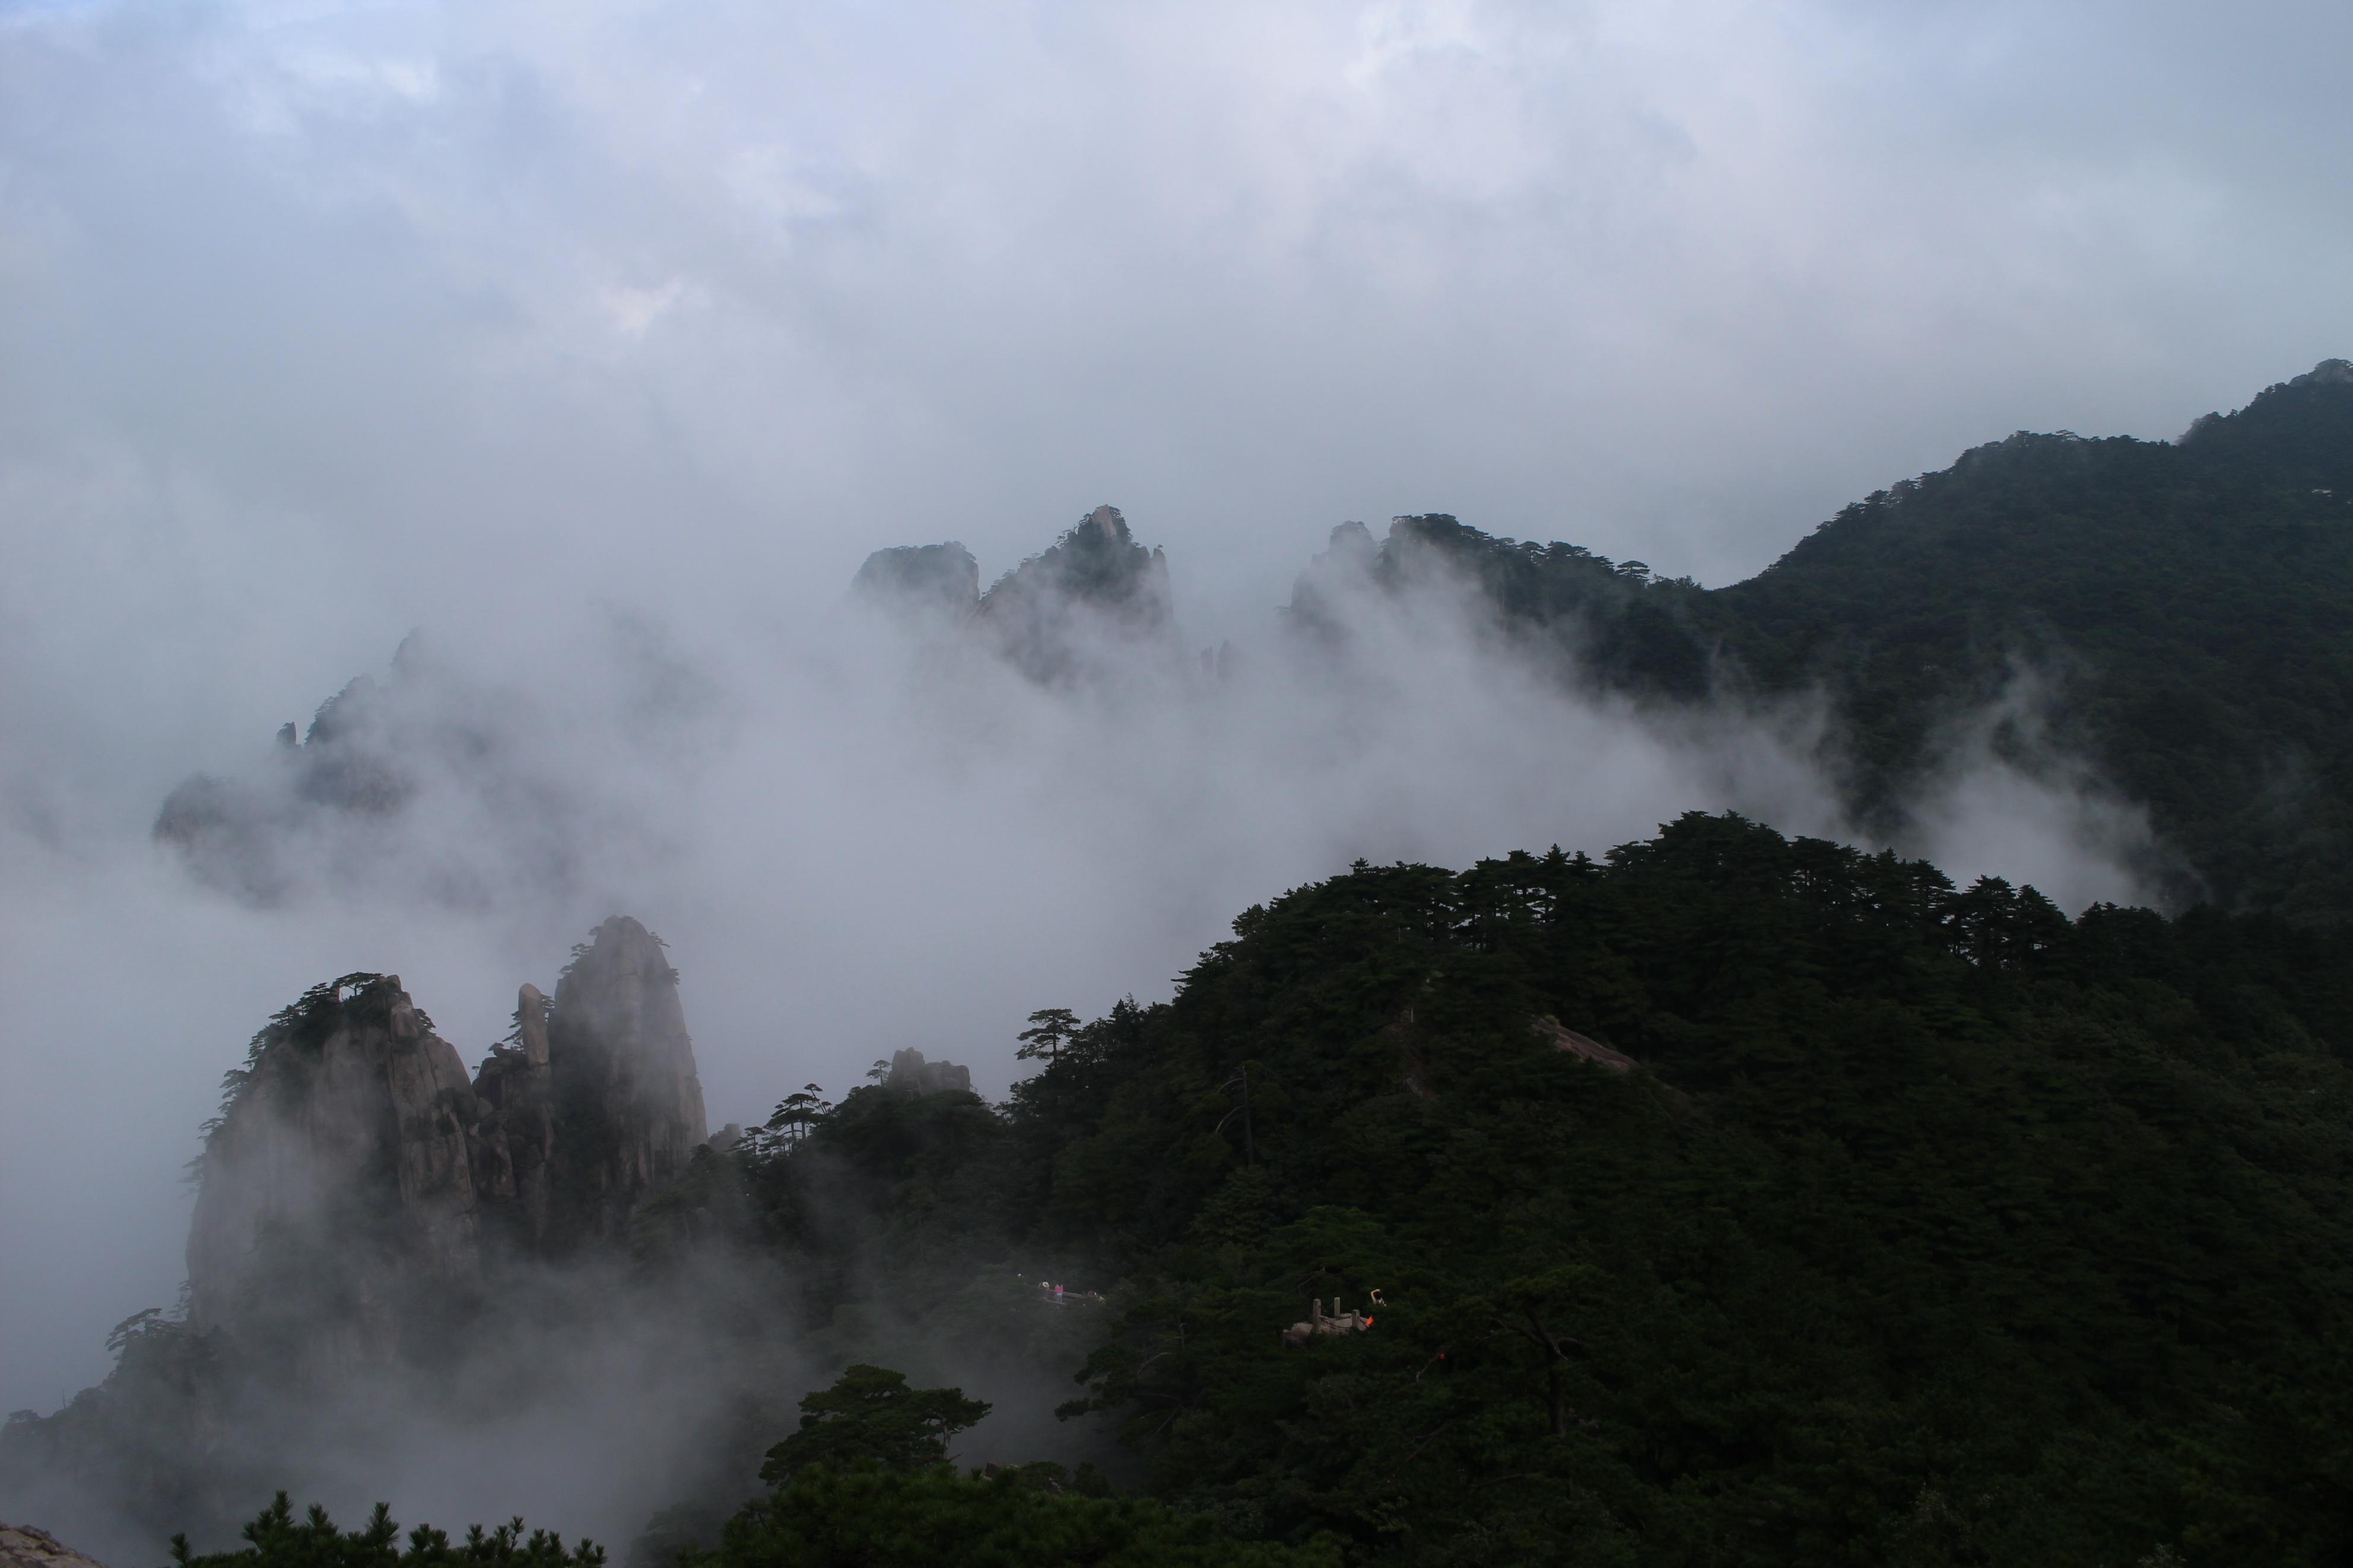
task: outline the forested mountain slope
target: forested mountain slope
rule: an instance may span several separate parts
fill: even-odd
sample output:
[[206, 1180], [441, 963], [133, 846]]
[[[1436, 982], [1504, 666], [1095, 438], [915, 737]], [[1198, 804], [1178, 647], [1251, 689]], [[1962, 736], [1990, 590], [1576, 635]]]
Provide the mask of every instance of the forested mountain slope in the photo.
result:
[[1407, 573], [1417, 552], [1433, 552], [1468, 569], [1514, 626], [1570, 644], [1601, 681], [1656, 699], [1787, 694], [1820, 685], [1841, 720], [1834, 735], [1856, 805], [1890, 827], [1967, 714], [1997, 714], [1995, 743], [2031, 767], [2047, 763], [2054, 742], [2128, 800], [2147, 806], [2158, 837], [2187, 862], [2170, 875], [2174, 900], [2274, 910], [2298, 921], [2341, 923], [2353, 916], [2353, 365], [2332, 360], [2227, 416], [2207, 416], [2176, 443], [2021, 433], [1848, 507], [1754, 579], [1711, 592], [1567, 546], [1497, 541], [1445, 517], [1399, 519], [1380, 567]]
[[[2192, 1563], [2336, 1562], [2353, 1542], [2344, 1349], [2353, 1330], [2353, 997], [2337, 945], [2271, 919], [2098, 909], [2072, 924], [2030, 890], [1950, 888], [1931, 868], [1695, 816], [1609, 858], [1516, 856], [1464, 871], [1368, 866], [1247, 912], [1166, 1006], [1120, 1009], [1073, 1035], [999, 1113], [965, 1096], [855, 1092], [792, 1150], [746, 1159], [744, 1213], [767, 1246], [828, 1254], [851, 1208], [881, 1282], [828, 1270], [806, 1307], [833, 1320], [866, 1294], [935, 1299], [940, 1328], [969, 1322], [986, 1298], [925, 1284], [1029, 1259], [1116, 1289], [1084, 1376], [1090, 1405], [1124, 1417], [1156, 1492], [1258, 1537], [1338, 1531], [1357, 1562], [2132, 1563], [2163, 1549]], [[1375, 1317], [1368, 1331], [1287, 1346], [1279, 1331], [1332, 1296]], [[1582, 1036], [1635, 1058], [1630, 1072], [1564, 1049]]]
[[[635, 1202], [607, 1274], [513, 1276], [483, 1309], [501, 1358], [563, 1363], [607, 1310], [726, 1373], [731, 1400], [668, 1473], [704, 1478], [639, 1549], [640, 1563], [717, 1535], [814, 1375], [961, 1384], [985, 1399], [1056, 1386], [1133, 1445], [1111, 1471], [1227, 1540], [1370, 1563], [1926, 1564], [2344, 1563], [2353, 1542], [2353, 959], [2341, 937], [2263, 915], [2094, 909], [2072, 922], [2030, 889], [1953, 886], [1929, 866], [1695, 814], [1606, 858], [1518, 854], [1467, 869], [1362, 866], [1245, 912], [1163, 1003], [1082, 1023], [1050, 1008], [1028, 1038], [1044, 1067], [994, 1107], [913, 1056], [830, 1105], [815, 1085], [786, 1099], [766, 1130], [702, 1146], [672, 1181]], [[0, 1492], [62, 1475], [144, 1514], [259, 1508], [293, 1385], [299, 1324], [264, 1342], [153, 1314], [126, 1328], [117, 1374], [52, 1418], [14, 1417], [0, 1442]], [[904, 1506], [915, 1534], [1045, 1541], [1082, 1519], [1000, 1487], [832, 1484], [807, 1471], [738, 1522], [721, 1568], [869, 1560], [809, 1543], [819, 1521]], [[460, 1406], [478, 1373], [419, 1359], [403, 1397]], [[1056, 1427], [1008, 1428], [965, 1461], [1044, 1458]], [[631, 1405], [634, 1424], [662, 1419], [659, 1388]]]

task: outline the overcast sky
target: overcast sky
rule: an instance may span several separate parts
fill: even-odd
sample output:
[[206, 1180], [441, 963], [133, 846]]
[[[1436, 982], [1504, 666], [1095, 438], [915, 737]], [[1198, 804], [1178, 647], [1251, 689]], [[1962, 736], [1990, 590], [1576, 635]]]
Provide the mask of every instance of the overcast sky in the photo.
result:
[[[231, 769], [420, 626], [535, 690], [561, 686], [581, 623], [642, 625], [735, 676], [829, 607], [869, 550], [957, 537], [992, 577], [1103, 500], [1166, 552], [1186, 635], [1198, 646], [1256, 632], [1335, 521], [1441, 509], [1504, 535], [1567, 539], [1716, 585], [1754, 573], [1845, 501], [2022, 426], [2161, 437], [2353, 345], [2352, 7], [2164, 4], [1034, 5], [0, 5], [0, 1085], [13, 1118], [0, 1172], [0, 1402], [46, 1407], [100, 1372], [105, 1327], [171, 1293], [186, 1206], [172, 1178], [250, 1030], [311, 980], [360, 966], [439, 977], [421, 1001], [478, 1052], [523, 977], [547, 984], [588, 910], [438, 922], [389, 895], [259, 915], [190, 889], [145, 837], [161, 796], [193, 768]], [[1114, 895], [1078, 863], [1117, 836], [1102, 817], [1018, 903], [1047, 956], [982, 1003], [994, 1028], [1032, 1006], [1154, 994], [1226, 917], [1360, 842], [1259, 824], [1131, 944], [1097, 935]], [[868, 942], [892, 917], [794, 905], [759, 929], [718, 837], [685, 855], [702, 871], [617, 890], [672, 932], [702, 925], [702, 978], [760, 976], [762, 944]], [[797, 831], [746, 865], [857, 867], [865, 779], [796, 759], [694, 797], [716, 822], [754, 820], [754, 777], [800, 778]], [[1647, 749], [1563, 836], [1626, 832], [1709, 765]], [[1463, 857], [1549, 831], [1546, 803], [1513, 797], [1453, 836], [1366, 830], [1365, 845]], [[737, 1116], [803, 1075], [754, 1073], [742, 1027], [705, 1047]], [[1062, 812], [1012, 773], [958, 800], [985, 840], [990, 807], [1027, 812], [1033, 851]], [[1006, 868], [982, 849], [933, 868], [1000, 889]], [[724, 1015], [685, 951], [690, 1020]], [[831, 1070], [890, 1039], [827, 1044]]]

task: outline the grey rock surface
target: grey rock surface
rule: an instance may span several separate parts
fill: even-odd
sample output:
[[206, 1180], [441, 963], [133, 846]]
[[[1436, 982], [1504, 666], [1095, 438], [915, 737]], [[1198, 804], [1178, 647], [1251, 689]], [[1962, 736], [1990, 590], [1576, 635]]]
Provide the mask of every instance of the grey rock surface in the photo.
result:
[[976, 623], [1005, 658], [1032, 679], [1052, 681], [1071, 677], [1103, 661], [1139, 650], [1166, 652], [1174, 646], [1174, 605], [1164, 553], [1135, 542], [1119, 509], [1106, 505], [1096, 508], [1046, 551], [1007, 574], [980, 598]]
[[516, 1045], [512, 1050], [495, 1052], [482, 1064], [473, 1088], [490, 1112], [474, 1131], [475, 1184], [503, 1222], [505, 1235], [533, 1252], [545, 1247], [552, 1222], [552, 1176], [555, 1135], [554, 1087], [548, 1044], [548, 1000], [535, 985], [525, 983], [518, 992]]
[[1634, 1059], [1613, 1048], [1561, 1025], [1556, 1019], [1546, 1015], [1534, 1020], [1533, 1027], [1540, 1037], [1559, 1050], [1617, 1072], [1630, 1072], [1638, 1066]]
[[851, 586], [855, 598], [895, 613], [956, 620], [972, 615], [981, 598], [977, 562], [959, 542], [932, 545], [894, 547], [873, 552], [854, 576]]
[[951, 1091], [971, 1093], [970, 1069], [946, 1061], [928, 1062], [922, 1051], [910, 1048], [895, 1051], [884, 1087], [901, 1093], [923, 1094]]
[[483, 1111], [456, 1049], [432, 1031], [395, 975], [357, 974], [317, 990], [266, 1027], [222, 1120], [206, 1139], [187, 1251], [191, 1322], [200, 1332], [272, 1303], [285, 1283], [276, 1264], [330, 1251], [337, 1260], [332, 1283], [362, 1320], [386, 1309], [386, 1289], [397, 1279], [462, 1287], [479, 1279], [477, 1201], [468, 1133]]
[[607, 920], [558, 985], [546, 1038], [559, 1136], [554, 1143], [554, 1237], [564, 1246], [590, 1237], [619, 1239], [629, 1209], [649, 1192], [677, 1175], [709, 1134], [703, 1096], [679, 995], [678, 978], [658, 939], [632, 917]]
[[43, 1530], [0, 1522], [0, 1568], [105, 1568], [97, 1560], [63, 1544]]
[[632, 1209], [680, 1173], [708, 1134], [702, 1093], [673, 970], [658, 939], [635, 919], [618, 916], [602, 924], [559, 984], [554, 1004], [533, 984], [520, 987], [512, 1041], [492, 1050], [474, 1077], [393, 975], [353, 974], [309, 993], [264, 1028], [206, 1142], [187, 1249], [190, 1326], [286, 1332], [336, 1363], [369, 1356], [461, 1313], [496, 1264], [622, 1240]]

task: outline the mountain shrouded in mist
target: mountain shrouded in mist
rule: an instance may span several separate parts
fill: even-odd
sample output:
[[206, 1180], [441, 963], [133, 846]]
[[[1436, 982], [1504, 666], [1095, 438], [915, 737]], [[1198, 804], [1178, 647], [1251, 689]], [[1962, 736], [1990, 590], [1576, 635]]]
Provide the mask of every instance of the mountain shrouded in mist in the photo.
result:
[[[1287, 665], [1303, 700], [1340, 708], [1362, 693], [1352, 647], [1441, 604], [1495, 668], [1533, 669], [1569, 696], [1624, 700], [1659, 731], [1736, 725], [1776, 706], [1820, 700], [1828, 721], [1803, 747], [1851, 837], [1926, 847], [1936, 784], [1963, 753], [1982, 752], [2047, 787], [2147, 825], [2115, 849], [2146, 894], [2178, 908], [2204, 900], [2333, 924], [2353, 915], [2353, 651], [2340, 610], [2353, 593], [2353, 366], [2334, 359], [2171, 442], [2019, 434], [1848, 507], [1754, 579], [1714, 591], [1567, 543], [1516, 543], [1439, 514], [1397, 518], [1383, 541], [1348, 522], [1298, 581], [1269, 645], [1203, 659], [1208, 689], [1253, 679], [1252, 659]], [[508, 798], [480, 802], [548, 867], [575, 858], [576, 779], [533, 785], [501, 764], [515, 739], [478, 695], [452, 701], [447, 676], [405, 656], [389, 689], [361, 677], [322, 707], [302, 741], [289, 724], [268, 767], [237, 779], [191, 778], [167, 801], [155, 829], [208, 878], [266, 899], [293, 881], [287, 845], [327, 822], [366, 826], [400, 814], [417, 790], [415, 762], [435, 758]], [[878, 551], [857, 574], [851, 596], [939, 653], [995, 660], [1049, 689], [1113, 671], [1153, 670], [1140, 700], [1170, 703], [1185, 681], [1166, 563], [1105, 505], [982, 593], [976, 563], [958, 543]], [[1774, 814], [1734, 787], [1713, 804]]]
[[[791, 864], [745, 859], [748, 879], [831, 902], [797, 938], [821, 956], [839, 904], [890, 963], [841, 982], [854, 1013], [889, 1021], [912, 993], [1039, 992], [1035, 892], [1101, 926], [1146, 914], [1192, 931], [1201, 899], [1296, 863], [1358, 865], [1252, 905], [1160, 1002], [1039, 1013], [1023, 1040], [1042, 1068], [995, 1101], [971, 1038], [853, 1019], [889, 1045], [866, 1086], [817, 1084], [807, 954], [769, 951], [695, 1004], [754, 1052], [767, 1124], [713, 1135], [671, 961], [642, 923], [609, 918], [472, 1073], [396, 978], [366, 970], [313, 988], [264, 1026], [205, 1142], [184, 1309], [121, 1323], [112, 1376], [0, 1442], [0, 1486], [118, 1557], [185, 1526], [210, 1547], [285, 1486], [352, 1513], [383, 1494], [588, 1524], [651, 1567], [690, 1548], [753, 1568], [841, 1517], [926, 1519], [931, 1539], [1044, 1540], [1114, 1491], [1164, 1511], [1085, 1517], [1141, 1540], [1205, 1530], [1187, 1548], [1382, 1562], [2335, 1563], [2348, 1549], [2337, 1360], [2349, 1316], [2345, 812], [2353, 669], [2353, 370], [2333, 361], [2169, 443], [2018, 435], [1844, 510], [1753, 580], [1713, 591], [1567, 543], [1516, 543], [1434, 512], [1336, 528], [1261, 639], [1187, 657], [1168, 559], [1102, 506], [987, 588], [961, 544], [877, 552], [835, 618], [732, 676], [626, 616], [550, 683], [408, 643], [384, 680], [355, 679], [250, 765], [174, 791], [154, 834], [204, 885], [255, 909], [373, 897], [419, 918], [658, 883], [701, 826], [736, 860], [746, 824], [855, 795], [870, 835], [833, 848], [817, 812]], [[806, 1394], [840, 1454], [934, 1454], [885, 1437], [899, 1407], [987, 1412], [955, 1452], [998, 1477], [769, 1466]], [[1437, 869], [1423, 845], [1577, 842], [1626, 815], [1674, 817], [1656, 837]], [[1975, 843], [2025, 822], [2010, 879], [1955, 874]], [[933, 897], [960, 875], [992, 892], [987, 921], [939, 922]]]
[[116, 1329], [117, 1375], [45, 1422], [13, 1419], [3, 1472], [10, 1501], [99, 1520], [82, 1529], [120, 1542], [123, 1528], [217, 1534], [254, 1485], [288, 1470], [330, 1489], [350, 1468], [386, 1464], [401, 1424], [434, 1414], [452, 1428], [543, 1426], [552, 1408], [579, 1409], [565, 1384], [583, 1357], [624, 1401], [659, 1400], [640, 1420], [658, 1430], [722, 1397], [692, 1354], [669, 1357], [659, 1371], [624, 1373], [631, 1336], [654, 1323], [691, 1336], [693, 1311], [647, 1318], [630, 1302], [629, 1256], [691, 1240], [702, 1213], [675, 1202], [694, 1159], [712, 1152], [677, 980], [659, 940], [634, 919], [615, 916], [577, 948], [549, 998], [529, 983], [520, 988], [512, 1034], [471, 1072], [394, 974], [351, 973], [312, 988], [269, 1020], [227, 1078], [224, 1105], [204, 1131], [181, 1310], [142, 1313]]
[[512, 1043], [493, 1049], [472, 1077], [393, 976], [354, 973], [315, 989], [271, 1021], [229, 1080], [229, 1096], [206, 1138], [189, 1246], [189, 1322], [200, 1333], [262, 1313], [279, 1318], [278, 1337], [299, 1343], [302, 1320], [363, 1311], [348, 1326], [378, 1352], [407, 1332], [434, 1327], [484, 1289], [502, 1258], [565, 1257], [593, 1242], [617, 1243], [642, 1199], [677, 1178], [709, 1130], [676, 984], [659, 941], [635, 920], [618, 916], [600, 926], [564, 973], [552, 1004], [533, 984], [521, 987]]
[[[1107, 1559], [1366, 1563], [2327, 1564], [2349, 1549], [2343, 1347], [2353, 1341], [2353, 994], [2343, 942], [2267, 916], [2095, 908], [2073, 922], [2035, 892], [1697, 814], [1607, 857], [1518, 854], [1466, 869], [1365, 866], [1244, 911], [1162, 1005], [1122, 1004], [1092, 1023], [1047, 1008], [1029, 1037], [1042, 1068], [993, 1105], [913, 1050], [833, 1101], [816, 1084], [785, 1096], [766, 1127], [639, 1165], [628, 1152], [684, 1139], [673, 972], [632, 921], [603, 926], [547, 1019], [554, 1102], [607, 1106], [586, 1159], [569, 1117], [554, 1128], [554, 1202], [613, 1218], [556, 1259], [480, 1226], [482, 1291], [448, 1288], [481, 1141], [516, 1128], [459, 1077], [391, 1113], [380, 1096], [448, 1049], [389, 979], [323, 987], [266, 1028], [206, 1162], [198, 1234], [217, 1228], [216, 1185], [250, 1202], [262, 1151], [280, 1210], [290, 1171], [333, 1225], [305, 1233], [263, 1223], [280, 1310], [201, 1311], [124, 1324], [115, 1374], [52, 1417], [16, 1416], [0, 1441], [0, 1487], [91, 1534], [109, 1518], [198, 1529], [205, 1545], [290, 1484], [351, 1511], [405, 1482], [404, 1424], [447, 1446], [475, 1428], [503, 1436], [476, 1462], [525, 1488], [539, 1461], [615, 1477], [603, 1505], [642, 1563], [943, 1563], [984, 1536], [1020, 1558], [1081, 1526], [1169, 1544]], [[970, 1426], [958, 1459], [997, 1479], [949, 1476], [909, 1401]], [[1113, 1519], [1094, 1500], [1117, 1486], [1174, 1511]], [[607, 1087], [625, 1083], [661, 1132], [635, 1139]], [[385, 1337], [366, 1325], [397, 1301], [427, 1332]], [[586, 1023], [610, 1048], [567, 1058], [554, 1044]], [[515, 1060], [539, 1067], [528, 991]], [[621, 1346], [659, 1347], [649, 1378]]]
[[613, 5], [0, 0], [0, 1568], [1372, 1568], [1391, 1565], [2348, 1568], [2347, 943], [2353, 941], [2353, 312], [2351, 6], [1299, 0], [1284, 4]]
[[1841, 790], [1861, 824], [1901, 837], [1914, 792], [1972, 731], [2030, 766], [2077, 765], [2119, 800], [2145, 808], [2159, 846], [2142, 868], [2168, 901], [2268, 909], [2333, 924], [2353, 916], [2353, 364], [2336, 359], [2264, 393], [2238, 414], [2203, 417], [2177, 443], [2021, 434], [1968, 452], [1951, 468], [1897, 484], [1841, 511], [1756, 578], [1715, 591], [1654, 578], [1641, 563], [1615, 563], [1576, 546], [1494, 540], [1448, 517], [1399, 518], [1381, 545], [1350, 524], [1293, 596], [1293, 619], [1321, 626], [1335, 579], [1354, 572], [1391, 590], [1440, 571], [1469, 578], [1508, 637], [1540, 643], [1578, 678], [1664, 706], [1825, 694], [1834, 719], [1828, 739]]
[[1817, 681], [1833, 694], [1858, 798], [1882, 812], [1901, 797], [1908, 779], [1936, 762], [1937, 726], [1975, 707], [1998, 729], [1994, 742], [2029, 752], [2058, 737], [2116, 794], [2146, 808], [2158, 838], [2180, 857], [2168, 894], [2342, 924], [2353, 910], [2353, 628], [2343, 610], [2353, 599], [2353, 363], [2331, 359], [2227, 416], [2202, 417], [2176, 443], [2023, 434], [1969, 452], [1950, 469], [1895, 486], [1842, 511], [1756, 579], [1688, 600], [1692, 626], [1754, 689], [1779, 692]]

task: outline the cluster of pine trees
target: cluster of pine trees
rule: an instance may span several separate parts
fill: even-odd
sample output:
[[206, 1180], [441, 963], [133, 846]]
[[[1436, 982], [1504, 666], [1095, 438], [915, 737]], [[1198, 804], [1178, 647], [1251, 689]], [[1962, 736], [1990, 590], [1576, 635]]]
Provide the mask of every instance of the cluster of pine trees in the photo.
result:
[[[1026, 1038], [1039, 1069], [1001, 1103], [889, 1082], [787, 1098], [774, 1131], [697, 1157], [637, 1226], [638, 1274], [691, 1292], [714, 1260], [756, 1261], [776, 1295], [759, 1329], [849, 1373], [771, 1443], [758, 1500], [696, 1499], [635, 1553], [653, 1563], [684, 1552], [712, 1567], [997, 1560], [954, 1553], [980, 1540], [1008, 1563], [2070, 1564], [2342, 1563], [2353, 1539], [2353, 967], [2344, 937], [2273, 915], [2094, 908], [2072, 921], [2031, 889], [1953, 885], [1932, 867], [1695, 813], [1606, 857], [1517, 854], [1463, 870], [1367, 864], [1246, 911], [1161, 1005], [1120, 1005], [1091, 1023], [1046, 1008]], [[132, 1420], [159, 1498], [220, 1492], [224, 1478], [178, 1470], [154, 1413], [217, 1408], [226, 1352], [161, 1319], [127, 1326], [117, 1377], [26, 1439]], [[939, 1373], [978, 1364], [1067, 1380], [1066, 1416], [1117, 1429], [1124, 1459], [1074, 1475], [1009, 1454], [997, 1474], [963, 1474], [951, 1439], [985, 1409]], [[275, 1568], [577, 1555], [515, 1530], [463, 1546], [269, 1514], [238, 1561]], [[1313, 1300], [1371, 1308], [1368, 1330], [1284, 1342]], [[1056, 1305], [1042, 1279], [1088, 1286]]]
[[[1246, 912], [1163, 1005], [1049, 1024], [1040, 1069], [1004, 1103], [871, 1085], [688, 1173], [694, 1205], [722, 1217], [720, 1245], [789, 1258], [809, 1343], [848, 1344], [891, 1303], [920, 1302], [905, 1338], [1077, 1369], [1066, 1414], [1116, 1421], [1134, 1457], [1130, 1495], [1035, 1468], [981, 1478], [941, 1468], [964, 1396], [860, 1366], [770, 1456], [769, 1495], [701, 1545], [722, 1563], [955, 1562], [921, 1541], [1098, 1528], [1129, 1545], [1028, 1561], [1927, 1564], [2324, 1563], [2353, 1551], [2353, 967], [2340, 940], [2274, 917], [2095, 908], [2072, 922], [2030, 889], [1954, 886], [1929, 866], [1695, 814], [1607, 857], [1515, 855], [1467, 869], [1364, 866]], [[1368, 1331], [1282, 1342], [1313, 1298], [1359, 1304], [1384, 1297]], [[840, 1511], [906, 1527], [902, 1554], [863, 1556]], [[878, 1436], [856, 1427], [873, 1391], [932, 1402]], [[1101, 1282], [1103, 1303], [1053, 1310], [1033, 1285], [1045, 1276]], [[1634, 1059], [1630, 1071], [1563, 1049], [1564, 1027]]]

